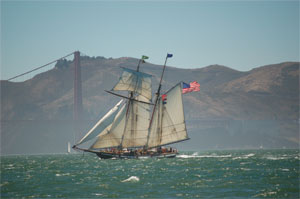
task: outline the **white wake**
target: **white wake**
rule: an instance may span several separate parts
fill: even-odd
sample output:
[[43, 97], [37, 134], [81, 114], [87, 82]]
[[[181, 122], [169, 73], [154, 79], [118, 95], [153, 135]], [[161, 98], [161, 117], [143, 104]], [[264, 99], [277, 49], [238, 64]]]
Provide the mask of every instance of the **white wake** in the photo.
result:
[[181, 155], [177, 155], [178, 158], [225, 158], [232, 157], [232, 155], [231, 154], [227, 155], [218, 155], [214, 154], [208, 155], [198, 155], [198, 152], [196, 152], [190, 155], [183, 154]]
[[140, 179], [136, 176], [132, 176], [127, 179], [120, 182], [138, 182]]

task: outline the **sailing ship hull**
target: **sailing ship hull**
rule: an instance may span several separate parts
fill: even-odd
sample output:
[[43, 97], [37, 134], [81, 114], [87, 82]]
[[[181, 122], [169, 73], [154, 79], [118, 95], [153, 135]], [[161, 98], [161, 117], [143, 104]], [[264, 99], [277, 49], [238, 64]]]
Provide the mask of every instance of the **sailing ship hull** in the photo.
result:
[[126, 154], [119, 154], [107, 152], [97, 152], [96, 155], [102, 159], [135, 159], [152, 158], [175, 158], [177, 154], [178, 153], [157, 153], [153, 154], [139, 155], [130, 153]]

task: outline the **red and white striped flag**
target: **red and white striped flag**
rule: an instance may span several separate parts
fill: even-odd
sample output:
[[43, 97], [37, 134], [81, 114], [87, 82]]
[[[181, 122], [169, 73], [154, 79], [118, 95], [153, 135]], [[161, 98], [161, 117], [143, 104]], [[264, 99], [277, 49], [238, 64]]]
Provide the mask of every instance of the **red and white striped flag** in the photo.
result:
[[187, 93], [192, 92], [200, 91], [200, 84], [198, 82], [194, 81], [189, 84], [183, 82], [183, 87], [182, 92], [183, 94]]

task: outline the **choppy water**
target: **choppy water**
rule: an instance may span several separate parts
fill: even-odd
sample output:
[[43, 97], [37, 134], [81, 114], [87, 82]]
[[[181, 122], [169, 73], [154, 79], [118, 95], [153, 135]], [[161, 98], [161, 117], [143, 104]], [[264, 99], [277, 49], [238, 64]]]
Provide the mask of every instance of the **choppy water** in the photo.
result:
[[93, 154], [78, 155], [43, 155], [21, 156], [1, 156], [1, 198], [54, 198], [58, 197], [65, 198], [227, 198], [299, 198], [299, 182], [300, 178], [299, 165], [300, 161], [299, 150], [245, 150], [243, 151], [219, 151], [197, 152], [188, 152], [181, 154], [176, 158], [168, 159], [116, 160], [101, 160]]

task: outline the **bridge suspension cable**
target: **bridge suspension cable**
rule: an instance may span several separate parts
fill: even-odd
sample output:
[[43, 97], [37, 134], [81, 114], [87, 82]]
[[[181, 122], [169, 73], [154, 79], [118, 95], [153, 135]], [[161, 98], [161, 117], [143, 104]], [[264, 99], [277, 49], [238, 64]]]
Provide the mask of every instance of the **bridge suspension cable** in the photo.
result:
[[18, 75], [11, 78], [7, 79], [7, 81], [15, 79], [22, 76], [30, 73], [45, 67], [58, 61], [74, 54], [76, 52], [73, 52], [65, 56], [55, 60], [46, 64], [31, 70], [24, 73]]

